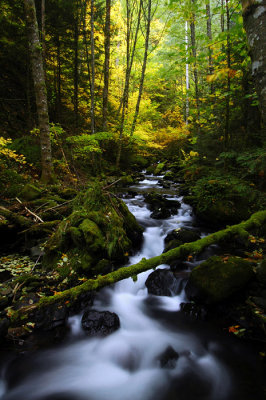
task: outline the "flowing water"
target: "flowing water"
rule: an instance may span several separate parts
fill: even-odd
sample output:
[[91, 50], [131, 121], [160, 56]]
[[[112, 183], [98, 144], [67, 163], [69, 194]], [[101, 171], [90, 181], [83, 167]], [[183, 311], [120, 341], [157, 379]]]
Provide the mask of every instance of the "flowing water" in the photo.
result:
[[[93, 309], [113, 311], [119, 315], [121, 328], [106, 338], [87, 338], [80, 328], [81, 314], [68, 319], [71, 332], [63, 344], [58, 347], [21, 355], [3, 369], [0, 387], [0, 399], [5, 400], [167, 400], [227, 400], [260, 398], [254, 387], [258, 387], [257, 374], [254, 370], [256, 358], [235, 339], [216, 331], [205, 323], [189, 319], [180, 312], [180, 303], [186, 301], [184, 290], [180, 284], [180, 293], [173, 297], [155, 296], [149, 295], [145, 286], [145, 282], [151, 270], [139, 275], [136, 283], [131, 279], [124, 280], [99, 292], [94, 304]], [[143, 245], [141, 251], [130, 259], [130, 265], [144, 257], [149, 258], [159, 254], [163, 251], [164, 237], [172, 229], [184, 226], [190, 227], [193, 223], [191, 208], [183, 203], [177, 215], [165, 220], [155, 220], [150, 218], [150, 213], [145, 204], [141, 192], [153, 188], [158, 188], [158, 181], [152, 177], [146, 177], [137, 187], [140, 194], [133, 198], [125, 200], [130, 210], [145, 228]], [[180, 357], [168, 368], [161, 368], [160, 357], [170, 345]], [[169, 198], [182, 199], [169, 194]], [[164, 265], [158, 268], [169, 268]]]

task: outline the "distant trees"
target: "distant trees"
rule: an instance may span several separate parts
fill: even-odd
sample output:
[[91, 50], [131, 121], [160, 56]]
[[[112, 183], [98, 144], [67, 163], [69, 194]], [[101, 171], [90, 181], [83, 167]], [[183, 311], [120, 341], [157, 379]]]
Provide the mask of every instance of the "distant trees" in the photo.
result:
[[[104, 132], [99, 143], [103, 144], [105, 140], [112, 137], [112, 156], [117, 165], [127, 161], [127, 150], [154, 138], [157, 133], [167, 141], [175, 135], [185, 138], [190, 133], [195, 151], [227, 151], [241, 143], [248, 143], [248, 133], [253, 131], [257, 99], [249, 70], [250, 62], [242, 18], [242, 8], [237, 0], [173, 0], [166, 5], [159, 1], [141, 0], [44, 0], [36, 1], [38, 25], [41, 33], [38, 46], [29, 52], [27, 48], [25, 21], [23, 17], [23, 4], [34, 4], [34, 0], [1, 0], [0, 33], [2, 51], [0, 55], [0, 70], [3, 78], [0, 83], [0, 117], [7, 134], [15, 132], [28, 132], [42, 120], [35, 102], [35, 94], [43, 79], [35, 78], [29, 57], [45, 56], [45, 80], [47, 91], [47, 110], [51, 121], [62, 125], [66, 136], [92, 136], [88, 149], [100, 153], [99, 147], [92, 144]], [[252, 70], [265, 127], [265, 52], [263, 39], [265, 35], [265, 0], [258, 2], [243, 0], [244, 19], [252, 57]], [[45, 125], [48, 132], [48, 113]], [[32, 86], [35, 79], [37, 86]], [[67, 146], [67, 139], [62, 145]], [[156, 147], [160, 141], [156, 139]]]

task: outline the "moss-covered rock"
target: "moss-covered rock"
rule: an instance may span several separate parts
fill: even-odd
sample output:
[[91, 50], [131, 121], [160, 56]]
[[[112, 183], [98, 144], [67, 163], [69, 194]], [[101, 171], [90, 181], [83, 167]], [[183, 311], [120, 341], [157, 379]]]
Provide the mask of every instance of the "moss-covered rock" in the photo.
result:
[[219, 302], [227, 299], [232, 295], [237, 292], [244, 289], [249, 281], [253, 278], [254, 274], [251, 263], [239, 257], [225, 257], [213, 256], [192, 270], [186, 289], [187, 296], [192, 300], [199, 300], [209, 304]]
[[248, 201], [239, 199], [238, 201], [230, 200], [216, 200], [210, 205], [206, 208], [202, 208], [198, 205], [195, 206], [194, 210], [197, 217], [201, 220], [209, 224], [217, 226], [224, 226], [228, 224], [232, 224], [240, 222], [248, 218], [251, 214], [249, 207]]
[[154, 171], [155, 176], [156, 175], [160, 175], [164, 169], [165, 168], [165, 164], [167, 163], [163, 162], [160, 162], [162, 163], [158, 163]]
[[29, 183], [25, 185], [19, 194], [19, 197], [24, 200], [29, 201], [31, 201], [40, 198], [42, 195], [42, 190], [34, 185]]
[[165, 247], [164, 252], [179, 246], [185, 243], [190, 243], [200, 239], [200, 235], [198, 230], [189, 229], [185, 228], [179, 228], [171, 231], [166, 237], [164, 241], [165, 243]]
[[84, 270], [89, 275], [93, 275], [100, 272], [101, 265], [105, 271], [107, 266], [99, 263], [103, 258], [107, 260], [109, 264], [125, 262], [128, 258], [128, 256], [133, 247], [140, 243], [143, 230], [138, 224], [135, 218], [129, 211], [124, 203], [109, 193], [103, 191], [100, 186], [96, 184], [85, 193], [81, 193], [75, 201], [73, 205], [74, 209], [72, 213], [60, 223], [57, 230], [47, 242], [45, 250], [44, 265], [52, 268], [59, 263], [62, 253], [67, 253], [69, 267], [76, 271]]

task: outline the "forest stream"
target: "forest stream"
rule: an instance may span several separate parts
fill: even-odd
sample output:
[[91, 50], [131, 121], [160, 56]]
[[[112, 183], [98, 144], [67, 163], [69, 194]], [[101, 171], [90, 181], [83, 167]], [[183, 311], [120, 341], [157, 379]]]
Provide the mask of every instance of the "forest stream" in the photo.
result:
[[[242, 343], [238, 338], [223, 332], [205, 322], [190, 318], [180, 311], [180, 304], [187, 301], [184, 289], [187, 273], [196, 263], [185, 262], [185, 271], [180, 271], [179, 285], [172, 297], [150, 295], [144, 283], [152, 271], [139, 274], [136, 283], [130, 278], [119, 282], [99, 292], [94, 302], [93, 309], [115, 312], [120, 318], [120, 328], [109, 336], [102, 338], [87, 338], [81, 327], [81, 314], [69, 318], [69, 333], [62, 343], [55, 347], [8, 356], [1, 371], [0, 400], [173, 400], [238, 400], [264, 399], [260, 391], [261, 383], [261, 372], [257, 366], [257, 356], [252, 348]], [[141, 250], [130, 258], [129, 265], [134, 264], [144, 257], [148, 258], [161, 254], [164, 247], [164, 239], [171, 230], [181, 227], [196, 227], [191, 207], [182, 202], [182, 197], [174, 195], [172, 191], [162, 190], [157, 177], [146, 175], [144, 180], [130, 189], [139, 193], [133, 197], [124, 199], [129, 209], [145, 229], [144, 240]], [[164, 220], [152, 219], [142, 194], [153, 189], [167, 194], [167, 198], [178, 200], [182, 203], [178, 213]], [[169, 267], [161, 264], [160, 269]]]

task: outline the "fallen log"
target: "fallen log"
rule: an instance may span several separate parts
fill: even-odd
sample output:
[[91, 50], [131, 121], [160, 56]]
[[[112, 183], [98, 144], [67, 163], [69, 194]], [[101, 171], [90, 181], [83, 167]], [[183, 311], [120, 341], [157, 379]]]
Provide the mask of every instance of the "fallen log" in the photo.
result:
[[103, 276], [99, 275], [96, 279], [89, 279], [80, 285], [71, 288], [62, 292], [58, 292], [53, 296], [42, 297], [39, 302], [33, 305], [22, 308], [12, 314], [11, 319], [12, 326], [21, 323], [25, 323], [29, 317], [31, 315], [40, 308], [50, 306], [57, 303], [64, 303], [68, 306], [71, 306], [71, 302], [77, 300], [80, 295], [89, 291], [95, 291], [119, 281], [130, 277], [135, 278], [138, 274], [148, 270], [153, 269], [162, 264], [167, 264], [177, 259], [185, 259], [190, 255], [194, 256], [210, 245], [238, 237], [248, 241], [249, 234], [248, 230], [261, 227], [266, 221], [266, 211], [260, 211], [252, 215], [248, 220], [211, 234], [194, 242], [184, 244], [163, 254], [147, 259], [144, 258], [136, 264], [127, 267], [123, 267], [113, 272]]

